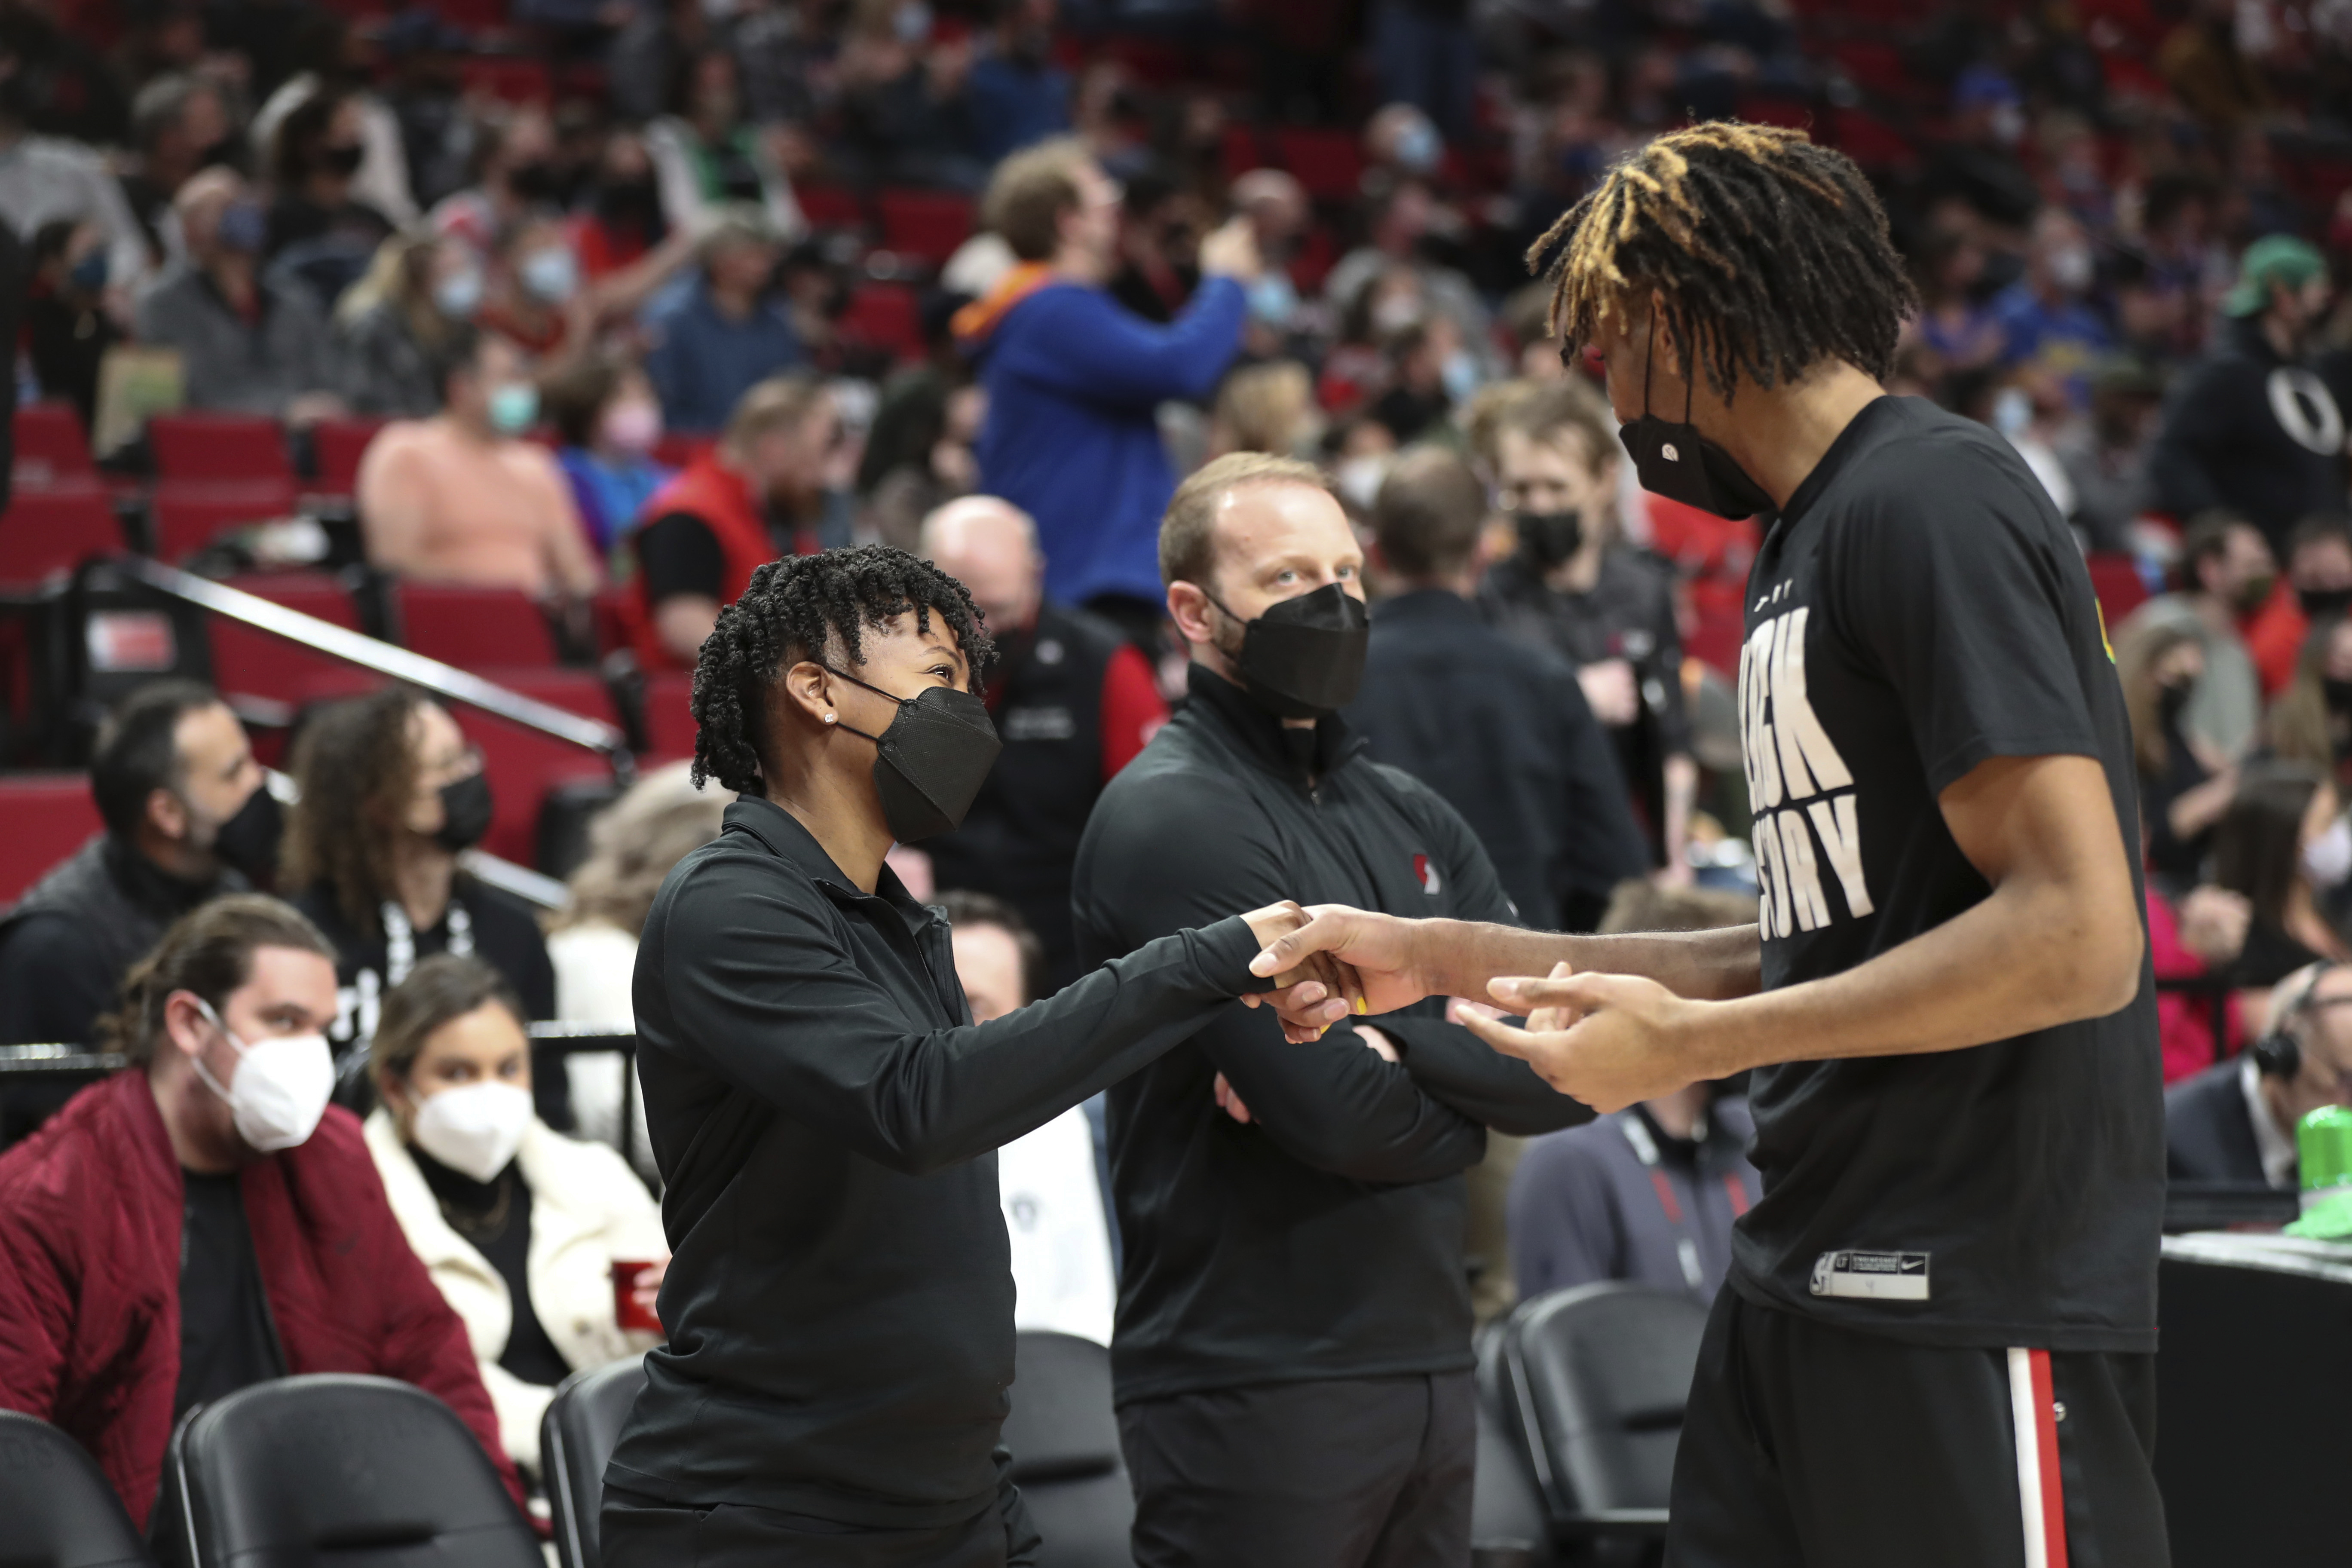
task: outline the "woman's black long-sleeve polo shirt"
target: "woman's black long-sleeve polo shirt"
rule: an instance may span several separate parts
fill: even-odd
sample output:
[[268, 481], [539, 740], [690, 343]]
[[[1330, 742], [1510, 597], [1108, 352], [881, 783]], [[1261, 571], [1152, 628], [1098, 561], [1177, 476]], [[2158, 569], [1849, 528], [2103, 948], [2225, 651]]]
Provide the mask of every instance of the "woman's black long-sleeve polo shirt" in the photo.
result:
[[607, 1470], [612, 1485], [677, 1505], [741, 1503], [871, 1527], [932, 1528], [971, 1519], [999, 1500], [998, 1436], [1013, 1369], [1013, 1289], [993, 1151], [1153, 1059], [1258, 982], [1246, 972], [1257, 944], [1244, 921], [1223, 918], [1150, 945], [1005, 1018], [974, 1026], [955, 974], [947, 923], [884, 869], [876, 894], [859, 892], [797, 820], [768, 801], [747, 796], [729, 808], [720, 837], [681, 861], [656, 897], [639, 947], [634, 994], [650, 1138], [667, 1187], [663, 1214], [675, 1255], [659, 1298], [669, 1342], [646, 1357], [647, 1378]]

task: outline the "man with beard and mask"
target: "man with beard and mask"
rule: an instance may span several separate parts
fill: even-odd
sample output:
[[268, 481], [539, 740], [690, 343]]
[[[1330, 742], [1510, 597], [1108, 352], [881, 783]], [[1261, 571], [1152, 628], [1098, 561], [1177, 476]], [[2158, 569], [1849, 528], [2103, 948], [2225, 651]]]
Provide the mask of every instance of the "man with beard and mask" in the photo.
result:
[[1143, 748], [1169, 716], [1148, 661], [1114, 626], [1043, 597], [1043, 564], [1032, 520], [1006, 501], [979, 495], [950, 502], [924, 520], [918, 552], [968, 589], [998, 649], [998, 663], [982, 693], [1004, 748], [961, 827], [926, 842], [936, 888], [986, 893], [1006, 900], [1021, 913], [1044, 947], [1044, 989], [1058, 989], [1079, 975], [1070, 914], [1072, 871], [1085, 826], [1102, 790]]
[[1683, 656], [1670, 568], [1620, 541], [1611, 524], [1622, 449], [1604, 406], [1588, 385], [1572, 377], [1536, 387], [1504, 402], [1492, 426], [1490, 461], [1498, 499], [1518, 534], [1518, 551], [1492, 568], [1479, 595], [1489, 623], [1513, 640], [1558, 654], [1575, 668], [1589, 705], [1615, 742], [1621, 764], [1647, 822], [1652, 858], [1671, 881], [1686, 882], [1691, 875], [1684, 852], [1697, 780], [1682, 678]]
[[1354, 980], [1336, 997], [1311, 982], [1274, 999], [1292, 1037], [1440, 996], [1487, 996], [1527, 1017], [1524, 1029], [1465, 1014], [1477, 1036], [1601, 1112], [1748, 1071], [1764, 1194], [1735, 1225], [1730, 1268], [1700, 1343], [1675, 1460], [1665, 1555], [1680, 1568], [2018, 1568], [2067, 1561], [2165, 1564], [2165, 1513], [2154, 1474], [2158, 1261], [2165, 1201], [2162, 1060], [2141, 878], [2131, 729], [2090, 581], [2065, 522], [2013, 447], [1980, 424], [1883, 387], [1916, 297], [1871, 184], [1851, 160], [1785, 128], [1716, 121], [1660, 135], [1615, 168], [1535, 248], [1555, 277], [1551, 320], [1571, 351], [1594, 348], [1643, 487], [1721, 516], [1765, 513], [1739, 666], [1743, 751], [1761, 886], [1756, 923], [1691, 933], [1573, 936], [1328, 908], [1255, 961], [1266, 973], [1316, 955], [1348, 964]]
[[1068, 130], [1071, 86], [1068, 75], [1052, 58], [1057, 0], [995, 0], [993, 30], [987, 47], [975, 58], [965, 79], [963, 97], [976, 135], [975, 154], [992, 166], [1006, 155]]
[[782, 554], [805, 552], [817, 544], [818, 511], [842, 437], [840, 415], [829, 392], [812, 375], [794, 373], [755, 384], [735, 405], [722, 437], [649, 499], [633, 543], [638, 571], [625, 608], [633, 644], [646, 669], [691, 669], [721, 609], [741, 595], [756, 567]]
[[2326, 259], [2309, 242], [2285, 235], [2254, 241], [2241, 259], [2239, 279], [2221, 301], [2225, 330], [2218, 345], [2176, 384], [2150, 462], [2162, 510], [2183, 519], [2218, 507], [2242, 512], [2279, 549], [2291, 527], [2310, 514], [2340, 511], [2347, 503], [2347, 420], [2335, 390], [2305, 361], [2326, 318], [2332, 292]]
[[[1192, 1563], [1319, 1568], [1466, 1561], [1475, 1440], [1464, 1172], [1486, 1155], [1487, 1126], [1517, 1137], [1573, 1124], [1590, 1114], [1475, 1040], [1433, 1003], [1288, 1046], [1271, 1015], [1226, 1007], [1172, 1050], [1109, 1090], [1108, 1123], [1115, 1206], [1123, 1251], [1113, 1371], [1122, 1443], [1139, 1503], [1132, 1546], [1139, 1568]], [[1102, 795], [1080, 847], [1072, 901], [1082, 964], [1132, 953], [1223, 909], [1286, 898], [1509, 922], [1511, 904], [1469, 825], [1427, 784], [1370, 758], [1339, 711], [1357, 697], [1369, 637], [1360, 552], [1343, 510], [1312, 465], [1246, 452], [1217, 458], [1178, 487], [1159, 539], [1169, 614], [1192, 650], [1188, 704]]]
[[104, 827], [47, 874], [0, 921], [0, 1043], [91, 1043], [101, 1015], [112, 1006], [123, 975], [176, 918], [212, 899], [272, 875], [278, 853], [280, 814], [238, 719], [209, 687], [169, 679], [143, 687], [123, 700], [99, 729], [89, 769], [91, 792]]
[[520, 1505], [522, 1493], [462, 1324], [403, 1237], [354, 1118], [328, 1102], [334, 1074], [321, 1030], [336, 1013], [334, 970], [326, 938], [281, 901], [248, 893], [217, 899], [177, 921], [128, 978], [103, 1041], [132, 1065], [80, 1092], [37, 1133], [0, 1154], [0, 1406], [56, 1423], [90, 1453], [135, 1523], [148, 1521], [174, 1424], [194, 1406], [288, 1374], [358, 1373], [404, 1380], [445, 1402], [475, 1435]]
[[[407, 977], [422, 958], [442, 952], [478, 957], [501, 974], [532, 1020], [555, 1016], [554, 974], [534, 912], [525, 902], [458, 869], [458, 857], [479, 842], [493, 820], [492, 796], [480, 753], [444, 708], [409, 688], [389, 688], [330, 705], [310, 719], [295, 742], [292, 767], [300, 796], [289, 816], [281, 879], [294, 903], [333, 942], [338, 1006], [324, 1028], [334, 1052], [339, 1100], [364, 1110], [370, 1101], [365, 1066], [386, 993]], [[533, 1060], [534, 1096], [541, 1119], [560, 1129], [572, 1125], [562, 1052], [550, 1050]]]
[[1014, 1290], [994, 1152], [1155, 1059], [1231, 1005], [1262, 944], [1299, 921], [1293, 903], [1204, 918], [1049, 997], [977, 1024], [960, 983], [947, 917], [912, 899], [885, 856], [959, 825], [1001, 749], [980, 695], [993, 653], [969, 595], [943, 573], [895, 548], [875, 544], [770, 562], [721, 613], [696, 666], [697, 781], [738, 790], [719, 838], [680, 860], [654, 899], [637, 951], [634, 1001], [648, 1128], [666, 1188], [664, 1219], [674, 1254], [659, 1294], [667, 1343], [654, 1351], [605, 1473], [600, 1539], [605, 1568], [790, 1563], [807, 1568], [991, 1568], [1034, 1562], [1037, 1546], [1000, 1439], [1014, 1364]]
[[2132, 614], [2130, 622], [2179, 626], [2197, 639], [2205, 665], [2181, 716], [2182, 728], [2220, 759], [2233, 760], [2247, 753], [2263, 712], [2260, 676], [2244, 637], [2243, 626], [2270, 602], [2277, 584], [2276, 563], [2263, 534], [2242, 515], [2215, 511], [2192, 520], [2183, 536], [2173, 591], [2151, 600]]

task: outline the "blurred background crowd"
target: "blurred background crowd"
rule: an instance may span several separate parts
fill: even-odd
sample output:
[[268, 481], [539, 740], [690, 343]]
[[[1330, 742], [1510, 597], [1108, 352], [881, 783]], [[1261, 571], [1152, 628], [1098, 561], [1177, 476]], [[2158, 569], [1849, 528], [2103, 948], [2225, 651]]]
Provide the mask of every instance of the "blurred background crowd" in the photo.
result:
[[[1182, 647], [1164, 632], [1153, 537], [1174, 483], [1210, 457], [1255, 449], [1319, 463], [1369, 542], [1375, 597], [1444, 593], [1519, 651], [1561, 727], [1450, 750], [1448, 692], [1381, 650], [1354, 721], [1471, 818], [1529, 919], [1574, 929], [1727, 924], [1755, 892], [1734, 695], [1756, 530], [1641, 492], [1591, 366], [1562, 357], [1525, 250], [1621, 153], [1675, 123], [1726, 115], [1807, 128], [1870, 174], [1920, 291], [1891, 385], [1981, 420], [2013, 443], [2078, 535], [2107, 617], [2140, 761], [2168, 1079], [2241, 1070], [2224, 1057], [2264, 1030], [2272, 986], [2316, 959], [2352, 962], [2352, 568], [2345, 412], [2351, 409], [2352, 6], [2347, 0], [448, 0], [428, 8], [214, 0], [0, 0], [0, 310], [13, 353], [14, 497], [0, 538], [0, 764], [23, 771], [1, 898], [65, 861], [0, 927], [0, 1039], [92, 1042], [123, 972], [173, 919], [224, 891], [276, 882], [335, 948], [340, 1093], [362, 1108], [392, 1082], [369, 1139], [448, 1269], [482, 1263], [442, 1231], [489, 1201], [418, 1148], [419, 1065], [465, 1057], [530, 1091], [541, 1123], [621, 1143], [650, 1177], [620, 1065], [521, 1047], [520, 1017], [628, 1026], [627, 966], [655, 886], [719, 818], [684, 780], [686, 682], [718, 610], [772, 554], [877, 540], [919, 552], [966, 583], [1012, 657], [990, 700], [1009, 749], [972, 824], [899, 869], [950, 900], [976, 1012], [1008, 1008], [1071, 977], [1068, 868], [1092, 797], [1183, 697]], [[138, 657], [135, 624], [92, 610], [81, 556], [127, 550], [177, 563], [604, 722], [646, 777], [596, 779], [420, 694], [211, 636], [209, 660]], [[1710, 1294], [1743, 1181], [1742, 1112], [1706, 1090], [1637, 1112], [1694, 1194], [1731, 1179], [1699, 1253], [1644, 1247], [1605, 1210], [1625, 1159], [1573, 1142], [1487, 1171], [1482, 1304], [1613, 1273]], [[531, 1337], [489, 1386], [502, 1410], [626, 1340], [607, 1323], [591, 1341]], [[1067, 1281], [1061, 1325], [1108, 1337], [1110, 1253], [1076, 1266], [1041, 1239], [1029, 1278]], [[1057, 1173], [1007, 1153], [1007, 1215], [1103, 1228]], [[2284, 1124], [2352, 1086], [2317, 1052], [2258, 1086]], [[480, 961], [414, 997], [393, 1058], [378, 1032], [391, 995], [432, 952]], [[541, 909], [482, 878], [481, 847], [562, 879]], [[88, 653], [47, 659], [38, 615], [70, 602]], [[1451, 619], [1393, 616], [1386, 638], [1469, 649]], [[62, 817], [32, 814], [43, 770], [89, 769]], [[616, 1234], [646, 1216], [602, 1164], [589, 1171]], [[97, 944], [71, 921], [101, 910], [128, 934]], [[289, 770], [283, 825], [256, 761]]]

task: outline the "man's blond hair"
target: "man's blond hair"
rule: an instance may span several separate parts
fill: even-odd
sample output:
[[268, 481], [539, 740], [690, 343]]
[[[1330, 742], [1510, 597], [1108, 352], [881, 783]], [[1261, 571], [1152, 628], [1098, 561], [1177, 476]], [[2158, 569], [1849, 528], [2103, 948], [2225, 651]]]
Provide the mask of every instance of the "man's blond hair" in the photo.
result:
[[1034, 262], [1050, 261], [1060, 246], [1060, 215], [1079, 205], [1083, 198], [1078, 172], [1095, 162], [1087, 142], [1072, 135], [1052, 139], [1008, 157], [998, 166], [982, 198], [983, 226], [1002, 237], [1019, 259]]
[[1331, 494], [1326, 476], [1315, 465], [1293, 458], [1258, 452], [1236, 452], [1216, 458], [1186, 479], [1177, 489], [1165, 513], [1159, 536], [1160, 563], [1164, 584], [1186, 582], [1202, 585], [1210, 581], [1215, 566], [1214, 522], [1219, 505], [1228, 493], [1245, 485], [1273, 483], [1299, 484]]
[[760, 381], [743, 394], [732, 410], [724, 431], [722, 445], [739, 454], [761, 437], [776, 428], [796, 425], [809, 415], [826, 387], [814, 374], [796, 370]]

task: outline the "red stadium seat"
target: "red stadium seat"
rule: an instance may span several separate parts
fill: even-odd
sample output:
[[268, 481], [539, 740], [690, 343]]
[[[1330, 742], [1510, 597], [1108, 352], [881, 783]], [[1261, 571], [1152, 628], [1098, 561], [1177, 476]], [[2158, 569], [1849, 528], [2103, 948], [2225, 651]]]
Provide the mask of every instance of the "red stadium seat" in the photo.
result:
[[414, 651], [460, 668], [477, 670], [489, 666], [547, 667], [557, 664], [557, 647], [545, 615], [529, 595], [515, 589], [480, 588], [409, 583], [398, 588], [398, 606], [403, 645]]
[[0, 907], [13, 902], [54, 865], [67, 858], [101, 826], [85, 774], [73, 773], [0, 775], [0, 820], [8, 826], [0, 835]]
[[971, 199], [951, 193], [908, 190], [884, 190], [877, 195], [876, 203], [884, 248], [925, 258], [935, 265], [943, 264], [972, 233], [974, 216]]
[[290, 485], [294, 479], [282, 431], [277, 421], [251, 416], [184, 413], [154, 416], [148, 423], [147, 435], [162, 480], [236, 481], [279, 480]]
[[867, 221], [863, 201], [856, 192], [837, 186], [815, 185], [803, 186], [795, 185], [793, 194], [803, 214], [813, 227], [852, 229], [863, 227]]
[[865, 281], [855, 289], [837, 325], [845, 336], [875, 348], [886, 350], [901, 361], [919, 358], [922, 352], [920, 311], [915, 290], [906, 284]]
[[[255, 697], [297, 708], [337, 685], [368, 674], [343, 661], [217, 614], [207, 621], [215, 687], [229, 698]], [[230, 578], [229, 585], [349, 630], [360, 630], [360, 621], [351, 596], [340, 581], [324, 573], [285, 573]]]
[[692, 672], [667, 671], [653, 673], [646, 678], [645, 697], [648, 763], [674, 761], [693, 756], [698, 729], [690, 710]]
[[72, 405], [45, 402], [20, 405], [15, 413], [13, 478], [17, 489], [95, 478], [96, 471], [78, 415]]
[[1352, 201], [1360, 195], [1363, 161], [1357, 135], [1351, 131], [1281, 127], [1273, 132], [1279, 162], [1316, 200]]
[[[494, 797], [493, 825], [482, 847], [492, 854], [527, 865], [535, 863], [537, 823], [547, 793], [563, 784], [610, 779], [610, 764], [598, 753], [458, 704], [450, 709], [461, 728], [482, 751]], [[500, 686], [575, 713], [617, 724], [618, 720], [608, 690], [594, 671], [562, 668], [489, 668], [478, 672]]]
[[355, 490], [357, 474], [366, 448], [388, 421], [381, 419], [324, 421], [313, 428], [318, 491], [327, 495], [348, 496]]
[[49, 489], [19, 489], [5, 513], [0, 515], [0, 591], [22, 591], [72, 571], [83, 559], [121, 552], [124, 542], [106, 490], [91, 480]]
[[2151, 595], [2134, 557], [2119, 552], [2093, 552], [2086, 557], [2085, 564], [2109, 633]]
[[174, 562], [210, 542], [216, 535], [234, 527], [286, 517], [293, 511], [296, 498], [293, 480], [289, 479], [238, 481], [167, 480], [157, 485], [151, 500], [156, 557]]
[[478, 55], [467, 58], [461, 65], [461, 77], [467, 91], [504, 102], [545, 102], [553, 96], [553, 80], [547, 62], [530, 57]]

